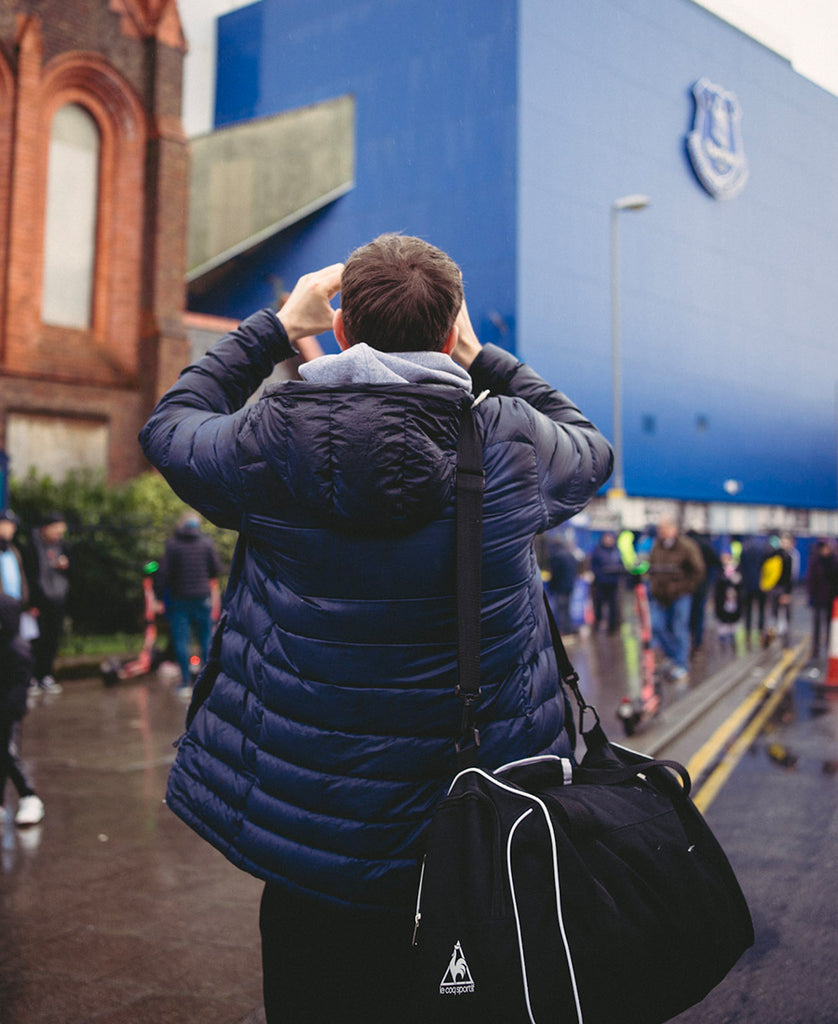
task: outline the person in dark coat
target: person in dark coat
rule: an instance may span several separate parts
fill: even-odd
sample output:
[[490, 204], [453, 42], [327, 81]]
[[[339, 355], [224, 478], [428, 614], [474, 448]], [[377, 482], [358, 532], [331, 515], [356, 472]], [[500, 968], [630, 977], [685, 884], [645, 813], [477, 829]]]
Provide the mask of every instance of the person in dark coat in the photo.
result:
[[742, 546], [739, 565], [743, 580], [743, 613], [747, 638], [750, 643], [752, 626], [754, 603], [757, 607], [757, 628], [762, 637], [765, 633], [765, 617], [767, 593], [761, 586], [761, 575], [763, 566], [767, 559], [774, 554], [774, 549], [765, 537], [752, 537], [745, 540]]
[[594, 630], [598, 630], [607, 611], [607, 629], [610, 634], [617, 633], [620, 623], [620, 582], [625, 573], [622, 556], [617, 546], [615, 533], [605, 532], [591, 555], [591, 568], [594, 578], [593, 592]]
[[17, 754], [19, 727], [27, 708], [27, 691], [32, 668], [31, 646], [19, 636], [20, 603], [0, 592], [0, 807], [7, 780], [11, 780], [19, 795], [19, 804], [15, 819], [17, 826], [37, 825], [44, 817], [44, 803], [35, 792]]
[[569, 634], [576, 631], [570, 614], [570, 603], [578, 573], [578, 563], [575, 555], [567, 541], [562, 537], [555, 537], [550, 540], [548, 552], [550, 578], [547, 587], [555, 614], [557, 625], [561, 633]]
[[54, 663], [63, 634], [65, 610], [69, 592], [69, 557], [65, 541], [67, 525], [64, 515], [57, 510], [46, 515], [43, 523], [33, 531], [24, 556], [26, 571], [30, 586], [30, 601], [33, 613], [37, 616], [38, 634], [32, 641], [34, 690], [39, 693], [58, 694], [63, 689], [54, 679]]
[[693, 593], [690, 612], [690, 630], [692, 651], [699, 651], [703, 645], [705, 622], [705, 612], [708, 595], [715, 582], [717, 576], [722, 567], [720, 557], [708, 536], [695, 530], [687, 530], [687, 536], [694, 541], [699, 548], [705, 565], [705, 575]]
[[[455, 471], [460, 416], [486, 390], [473, 409], [484, 450], [481, 697], [476, 707], [479, 764], [489, 770], [507, 761], [540, 754], [572, 755], [533, 539], [583, 509], [612, 471], [610, 444], [572, 402], [512, 355], [477, 340], [463, 298], [461, 272], [448, 255], [419, 239], [386, 234], [353, 253], [347, 261], [301, 277], [281, 311], [258, 311], [219, 342], [164, 395], [140, 435], [143, 450], [182, 498], [218, 525], [240, 533], [206, 674], [199, 679], [168, 786], [167, 805], [236, 864], [265, 881], [260, 920], [267, 1021], [409, 1020], [412, 1006], [407, 976], [423, 832], [455, 773], [462, 707], [456, 695]], [[296, 339], [332, 328], [342, 350], [299, 367], [303, 380], [269, 385], [256, 403], [244, 404], [277, 362], [293, 357]], [[340, 290], [341, 310], [329, 302]]]
[[806, 582], [810, 605], [812, 610], [812, 658], [818, 661], [827, 651], [833, 601], [838, 594], [838, 557], [832, 544], [827, 539], [821, 539], [816, 544], [809, 563]]
[[170, 629], [173, 649], [181, 672], [181, 693], [188, 696], [191, 692], [190, 659], [193, 634], [200, 652], [201, 665], [206, 662], [213, 622], [218, 620], [220, 609], [219, 577], [222, 567], [212, 540], [202, 533], [199, 518], [194, 512], [187, 512], [182, 517], [172, 537], [167, 540], [163, 559], [154, 580], [155, 595], [163, 601]]
[[0, 807], [2, 807], [6, 780], [11, 781], [18, 794], [19, 803], [15, 818], [16, 825], [23, 827], [36, 825], [44, 818], [44, 806], [20, 756], [22, 721], [27, 710], [27, 695], [33, 668], [33, 661], [30, 643], [20, 634], [21, 612], [29, 606], [29, 589], [20, 552], [13, 542], [19, 523], [17, 516], [10, 508], [0, 511]]

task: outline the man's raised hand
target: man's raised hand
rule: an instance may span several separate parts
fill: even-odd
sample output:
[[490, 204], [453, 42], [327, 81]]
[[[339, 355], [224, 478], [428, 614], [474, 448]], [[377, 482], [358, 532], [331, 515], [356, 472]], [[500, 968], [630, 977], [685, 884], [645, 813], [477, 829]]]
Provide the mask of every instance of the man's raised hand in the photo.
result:
[[340, 291], [341, 277], [344, 264], [338, 263], [304, 275], [300, 278], [277, 316], [292, 342], [307, 336], [320, 334], [332, 328], [334, 313], [330, 300]]

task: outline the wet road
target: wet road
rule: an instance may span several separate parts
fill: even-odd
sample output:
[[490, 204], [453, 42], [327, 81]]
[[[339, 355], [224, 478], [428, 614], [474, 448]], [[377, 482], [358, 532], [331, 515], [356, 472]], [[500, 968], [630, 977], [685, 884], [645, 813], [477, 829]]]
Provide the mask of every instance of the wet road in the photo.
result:
[[[48, 810], [43, 824], [25, 832], [5, 821], [0, 838], [0, 1023], [5, 1024], [84, 1024], [255, 1024], [262, 1019], [257, 918], [261, 883], [238, 871], [179, 822], [161, 803], [173, 742], [181, 730], [185, 706], [155, 677], [105, 689], [97, 677], [65, 683], [64, 693], [33, 708], [24, 725], [24, 751]], [[838, 945], [834, 923], [838, 899], [838, 688], [826, 691], [805, 670], [793, 683], [766, 731], [761, 733], [708, 808], [707, 817], [729, 855], [751, 905], [757, 932], [757, 944], [703, 1003], [676, 1018], [683, 1024], [757, 1021], [761, 1024], [834, 1024], [838, 1019]], [[572, 637], [568, 651], [580, 670], [585, 695], [598, 706], [610, 735], [621, 738], [615, 708], [636, 672], [637, 645], [629, 611], [622, 635]], [[740, 641], [738, 653], [720, 649], [710, 628], [704, 652], [694, 659], [688, 688], [664, 693], [671, 716], [737, 664], [765, 673]], [[809, 623], [801, 610], [800, 630]]]
[[[724, 783], [703, 811], [732, 863], [753, 913], [756, 940], [723, 982], [699, 1004], [675, 1018], [678, 1024], [830, 1024], [838, 1023], [838, 686], [824, 686], [826, 665], [804, 660], [800, 668], [788, 678], [788, 690]], [[664, 684], [665, 714], [677, 720], [679, 712], [726, 675], [750, 668], [735, 694], [755, 693], [759, 682], [779, 667], [776, 639], [767, 653], [747, 646], [740, 630], [735, 653], [719, 646], [711, 627], [703, 651], [692, 660], [688, 688], [675, 691], [671, 684]], [[575, 641], [569, 652], [587, 685], [590, 700], [598, 705], [606, 728], [613, 739], [620, 740], [620, 730], [612, 708], [637, 671], [630, 625], [624, 625], [622, 641], [600, 634]], [[708, 728], [686, 734], [658, 756], [673, 756], [688, 764], [716, 726], [721, 730], [741, 708], [720, 700], [718, 709], [707, 712]], [[801, 599], [795, 598], [794, 627], [787, 646], [806, 642], [809, 615]], [[653, 724], [624, 742], [643, 750], [657, 742]]]
[[838, 738], [838, 687], [824, 687], [806, 670], [798, 678], [767, 728], [763, 731], [706, 812], [707, 819], [725, 849], [751, 907], [756, 936], [755, 945], [741, 959], [722, 984], [700, 1004], [675, 1018], [681, 1024], [834, 1024], [838, 1019]]

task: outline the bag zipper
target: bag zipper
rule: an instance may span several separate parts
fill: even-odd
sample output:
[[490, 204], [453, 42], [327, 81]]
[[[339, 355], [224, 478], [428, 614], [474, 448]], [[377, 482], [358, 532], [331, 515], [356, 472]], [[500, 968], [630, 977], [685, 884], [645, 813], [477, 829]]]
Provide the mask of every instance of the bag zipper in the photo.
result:
[[418, 933], [422, 917], [421, 906], [422, 893], [426, 860], [426, 856], [423, 856], [418, 887], [412, 941], [413, 948], [418, 948]]

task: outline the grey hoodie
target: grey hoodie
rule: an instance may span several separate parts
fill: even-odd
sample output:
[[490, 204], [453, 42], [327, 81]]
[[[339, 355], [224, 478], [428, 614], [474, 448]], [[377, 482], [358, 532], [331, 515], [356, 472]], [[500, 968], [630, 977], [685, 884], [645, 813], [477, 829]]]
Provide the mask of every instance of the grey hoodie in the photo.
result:
[[472, 384], [470, 375], [447, 354], [434, 351], [425, 351], [390, 353], [378, 350], [364, 343], [358, 343], [338, 354], [325, 355], [300, 366], [299, 371], [301, 378], [309, 382], [336, 385], [359, 383], [386, 384], [421, 383], [435, 383], [457, 386], [471, 391]]

